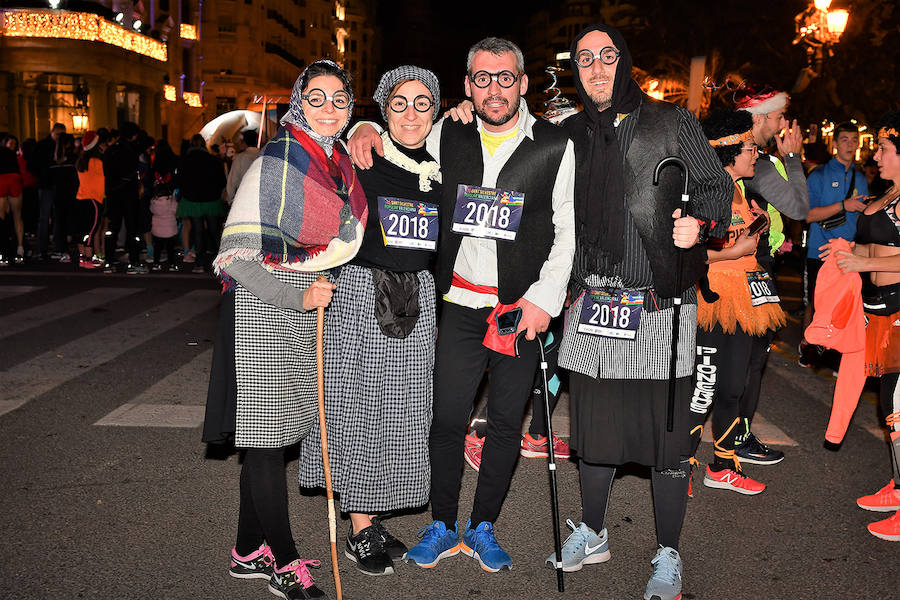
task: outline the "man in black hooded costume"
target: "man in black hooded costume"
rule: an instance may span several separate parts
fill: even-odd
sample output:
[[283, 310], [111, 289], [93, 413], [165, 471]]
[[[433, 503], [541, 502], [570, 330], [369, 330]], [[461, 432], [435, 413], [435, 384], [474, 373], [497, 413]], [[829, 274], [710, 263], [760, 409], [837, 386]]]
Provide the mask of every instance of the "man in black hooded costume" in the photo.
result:
[[[574, 572], [586, 564], [604, 562], [610, 557], [605, 517], [616, 466], [631, 462], [650, 466], [658, 547], [644, 597], [648, 600], [675, 600], [681, 597], [682, 563], [677, 549], [686, 506], [691, 452], [689, 413], [696, 325], [696, 282], [706, 273], [706, 237], [723, 235], [730, 222], [731, 184], [693, 115], [681, 107], [647, 97], [631, 77], [632, 59], [622, 35], [612, 27], [593, 24], [580, 33], [571, 45], [571, 70], [584, 110], [562, 123], [576, 146], [576, 250], [573, 271], [572, 303], [560, 352], [560, 366], [570, 370], [571, 443], [580, 459], [583, 518], [562, 549], [563, 568]], [[674, 300], [680, 295], [683, 303], [680, 314], [673, 432], [666, 430], [666, 411]], [[679, 215], [683, 177], [677, 168], [664, 168], [656, 187], [652, 176], [659, 160], [670, 155], [680, 156], [690, 168], [688, 218]], [[678, 253], [682, 253], [681, 287], [676, 276]]]

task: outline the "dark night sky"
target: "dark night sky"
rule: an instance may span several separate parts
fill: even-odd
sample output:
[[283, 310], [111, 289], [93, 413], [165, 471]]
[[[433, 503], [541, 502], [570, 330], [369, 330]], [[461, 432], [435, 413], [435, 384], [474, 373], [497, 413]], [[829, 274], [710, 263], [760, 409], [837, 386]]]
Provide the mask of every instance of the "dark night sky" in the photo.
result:
[[[378, 18], [384, 37], [383, 57], [385, 69], [408, 62], [436, 69], [441, 76], [462, 79], [466, 49], [477, 40], [489, 35], [505, 36], [521, 43], [524, 25], [537, 9], [559, 5], [560, 0], [499, 0], [492, 2], [429, 0], [410, 2], [398, 0], [384, 0], [378, 3]], [[715, 2], [705, 5], [692, 0], [633, 0], [629, 3], [638, 7], [651, 27], [641, 35], [625, 32], [638, 66], [655, 59], [658, 54], [674, 51], [684, 54], [702, 54], [718, 44], [727, 52], [735, 39], [757, 39], [758, 43], [739, 49], [747, 56], [735, 57], [735, 62], [753, 60], [776, 63], [779, 57], [769, 57], [762, 46], [773, 40], [789, 54], [793, 34], [793, 16], [809, 4], [806, 0], [758, 0], [754, 3]]]
[[[635, 65], [660, 76], [668, 69], [686, 68], [691, 56], [718, 53], [720, 69], [739, 72], [742, 76], [790, 90], [807, 60], [802, 47], [790, 44], [794, 36], [794, 16], [811, 5], [811, 0], [757, 0], [753, 2], [677, 0], [631, 0], [646, 24], [638, 30], [622, 30], [633, 54]], [[440, 77], [445, 97], [461, 97], [466, 49], [473, 43], [490, 34], [523, 42], [523, 26], [537, 9], [559, 4], [559, 0], [479, 1], [421, 0], [417, 1], [383, 0], [378, 3], [379, 29], [383, 36], [383, 67], [387, 69], [406, 62], [434, 69]], [[879, 87], [879, 93], [872, 93], [873, 78], [885, 79], [884, 71], [870, 58], [879, 57], [892, 65], [897, 58], [896, 44], [900, 11], [892, 0], [834, 0], [832, 8], [849, 8], [851, 13], [848, 29], [827, 66], [841, 98], [830, 111], [837, 118], [885, 110], [887, 103], [896, 103], [897, 81]], [[881, 15], [880, 30], [890, 32], [880, 48], [872, 50], [870, 42], [877, 19], [873, 15]], [[798, 110], [815, 105], [807, 98], [820, 90], [813, 86], [795, 97]]]

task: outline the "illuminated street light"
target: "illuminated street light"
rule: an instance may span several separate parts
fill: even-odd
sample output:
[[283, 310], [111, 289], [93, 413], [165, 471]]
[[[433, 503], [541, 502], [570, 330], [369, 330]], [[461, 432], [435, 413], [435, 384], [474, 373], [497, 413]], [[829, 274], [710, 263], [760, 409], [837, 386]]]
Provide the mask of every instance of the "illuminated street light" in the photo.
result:
[[132, 28], [136, 31], [140, 31], [141, 28], [143, 23], [140, 19], [136, 19], [133, 23]]
[[836, 43], [845, 31], [849, 15], [848, 11], [842, 9], [840, 10], [829, 11], [827, 14], [827, 21], [828, 31], [834, 38], [834, 43]]
[[124, 18], [124, 13], [120, 12], [115, 15], [115, 21], [118, 23], [122, 23]]

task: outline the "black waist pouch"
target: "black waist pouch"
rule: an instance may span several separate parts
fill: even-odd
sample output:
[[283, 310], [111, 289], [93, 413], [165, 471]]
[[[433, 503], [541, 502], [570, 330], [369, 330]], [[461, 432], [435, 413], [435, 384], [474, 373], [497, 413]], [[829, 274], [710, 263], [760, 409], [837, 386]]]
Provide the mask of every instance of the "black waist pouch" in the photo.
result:
[[879, 316], [890, 316], [900, 311], [900, 284], [894, 284], [886, 286], [876, 286], [870, 282], [864, 280], [862, 287], [863, 308], [865, 312], [871, 314]]
[[375, 296], [375, 314], [376, 320], [383, 334], [388, 337], [401, 339], [407, 337], [413, 330], [418, 320], [420, 314], [419, 297], [419, 282], [416, 272], [395, 272], [372, 268], [372, 273]]

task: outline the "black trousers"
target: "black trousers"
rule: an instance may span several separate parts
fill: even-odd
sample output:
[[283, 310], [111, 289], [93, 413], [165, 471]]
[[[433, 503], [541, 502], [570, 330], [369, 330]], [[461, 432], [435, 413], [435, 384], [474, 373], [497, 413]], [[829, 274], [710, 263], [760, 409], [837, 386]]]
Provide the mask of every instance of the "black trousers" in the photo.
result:
[[126, 234], [126, 248], [128, 252], [130, 264], [138, 264], [140, 251], [138, 226], [139, 220], [139, 191], [137, 181], [114, 191], [109, 190], [104, 204], [108, 221], [105, 243], [105, 254], [107, 263], [114, 263], [117, 238], [124, 219]]
[[[713, 404], [712, 429], [713, 437], [716, 441], [725, 433], [736, 419], [750, 419], [758, 397], [758, 389], [747, 394], [749, 372], [753, 364], [760, 365], [765, 363], [767, 346], [760, 342], [767, 337], [750, 336], [738, 326], [733, 334], [728, 334], [717, 324], [710, 332], [698, 327], [697, 334], [696, 383], [691, 405], [691, 412], [695, 424], [702, 424]], [[736, 426], [720, 444], [723, 451], [732, 451], [735, 446], [735, 437], [743, 432], [743, 427]], [[723, 464], [730, 461], [717, 456], [716, 463]], [[695, 450], [700, 437], [696, 436]], [[743, 407], [742, 400], [747, 404]]]
[[487, 327], [486, 319], [491, 309], [472, 309], [445, 302], [439, 322], [434, 377], [434, 403], [429, 445], [432, 469], [431, 498], [433, 519], [443, 521], [450, 529], [457, 520], [463, 467], [465, 437], [476, 393], [485, 369], [489, 367], [489, 390], [487, 408], [487, 432], [471, 518], [473, 526], [483, 521], [494, 522], [498, 516], [519, 454], [522, 420], [530, 396], [539, 354], [536, 342], [520, 341], [521, 357], [515, 358], [489, 350], [482, 343]]

